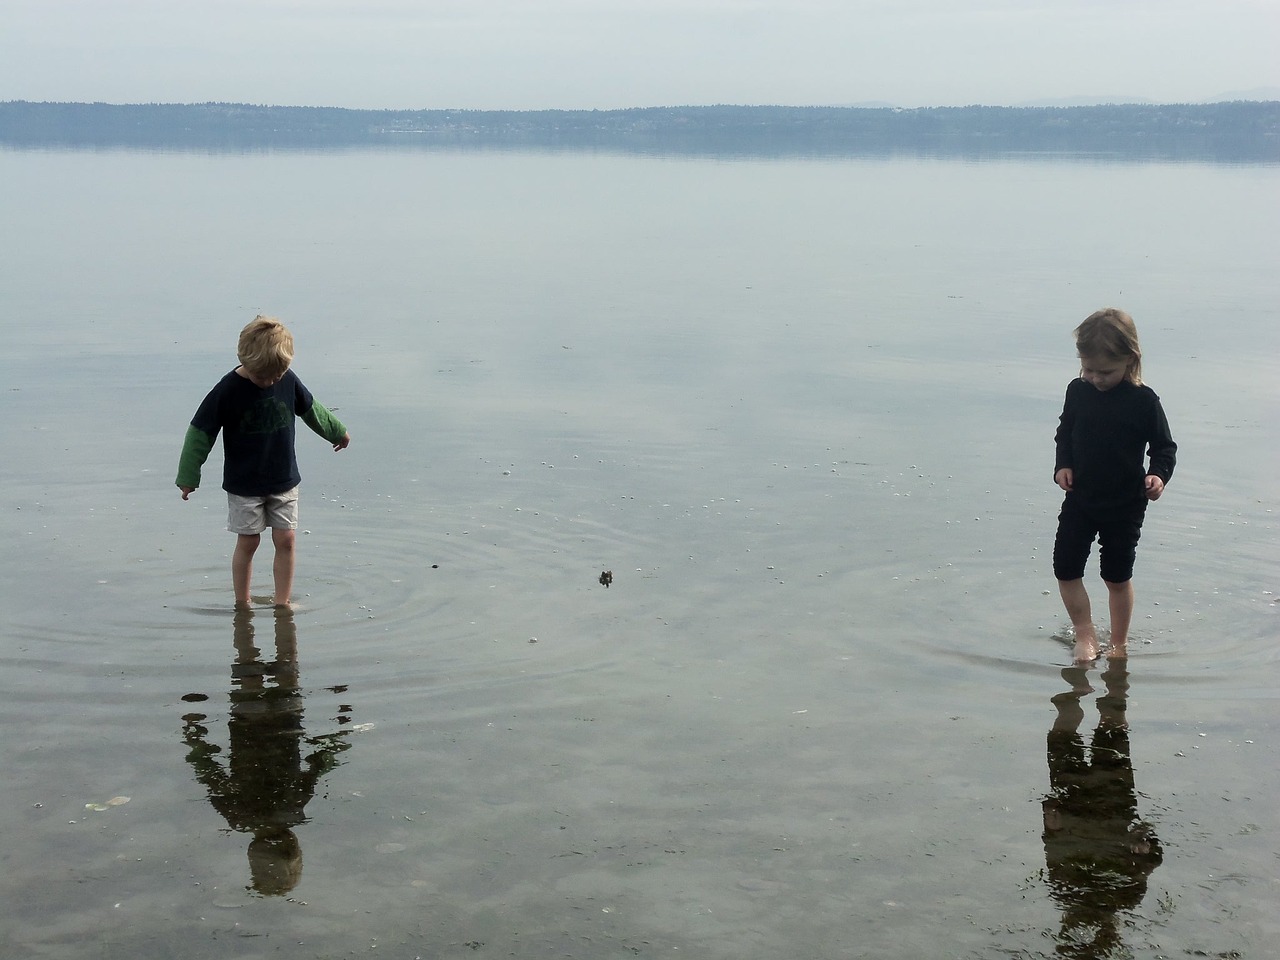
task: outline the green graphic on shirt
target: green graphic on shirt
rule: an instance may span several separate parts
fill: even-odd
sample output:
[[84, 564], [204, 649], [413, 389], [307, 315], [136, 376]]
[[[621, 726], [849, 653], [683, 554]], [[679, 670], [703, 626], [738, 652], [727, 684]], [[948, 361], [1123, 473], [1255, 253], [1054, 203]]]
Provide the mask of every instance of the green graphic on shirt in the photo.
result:
[[240, 431], [246, 434], [270, 434], [282, 430], [289, 424], [292, 415], [288, 405], [278, 399], [269, 397], [261, 400], [246, 410], [240, 422]]

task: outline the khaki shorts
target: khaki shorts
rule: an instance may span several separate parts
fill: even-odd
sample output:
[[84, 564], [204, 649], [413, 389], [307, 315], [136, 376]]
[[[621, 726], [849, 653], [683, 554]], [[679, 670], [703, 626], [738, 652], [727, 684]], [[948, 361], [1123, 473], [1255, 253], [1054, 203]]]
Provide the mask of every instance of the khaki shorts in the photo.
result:
[[237, 495], [228, 493], [228, 531], [245, 536], [259, 534], [268, 526], [274, 529], [297, 529], [299, 488], [295, 487], [282, 493], [255, 497]]

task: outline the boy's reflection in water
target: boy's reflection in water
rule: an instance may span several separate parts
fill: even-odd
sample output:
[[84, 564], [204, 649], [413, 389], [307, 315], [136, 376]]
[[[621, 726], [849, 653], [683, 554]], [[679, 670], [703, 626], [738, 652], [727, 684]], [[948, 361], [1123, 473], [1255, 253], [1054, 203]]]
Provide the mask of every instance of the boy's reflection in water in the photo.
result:
[[1072, 688], [1051, 698], [1058, 713], [1047, 739], [1051, 791], [1043, 802], [1044, 843], [1050, 893], [1063, 912], [1056, 953], [1077, 959], [1108, 957], [1122, 945], [1118, 912], [1136, 909], [1146, 893], [1148, 877], [1162, 861], [1161, 846], [1150, 825], [1138, 818], [1126, 712], [1128, 685], [1127, 660], [1120, 658], [1110, 660], [1101, 678], [1107, 690], [1095, 700], [1100, 717], [1087, 749], [1078, 728], [1085, 717], [1080, 698], [1093, 691], [1084, 666], [1067, 667], [1061, 674]]
[[[275, 659], [264, 663], [254, 641], [254, 612], [250, 609], [237, 610], [234, 623], [235, 660], [233, 664], [228, 724], [229, 746], [225, 765], [217, 759], [223, 748], [209, 741], [205, 714], [184, 715], [183, 739], [190, 749], [187, 758], [200, 782], [206, 787], [210, 801], [233, 830], [253, 834], [247, 850], [253, 889], [265, 895], [281, 895], [295, 888], [301, 876], [303, 854], [293, 828], [307, 821], [304, 808], [314, 795], [319, 779], [339, 764], [338, 754], [350, 747], [344, 731], [307, 738], [303, 723], [303, 694], [299, 686], [296, 627], [291, 609], [277, 606], [274, 619]], [[349, 720], [345, 713], [337, 718], [341, 724]]]

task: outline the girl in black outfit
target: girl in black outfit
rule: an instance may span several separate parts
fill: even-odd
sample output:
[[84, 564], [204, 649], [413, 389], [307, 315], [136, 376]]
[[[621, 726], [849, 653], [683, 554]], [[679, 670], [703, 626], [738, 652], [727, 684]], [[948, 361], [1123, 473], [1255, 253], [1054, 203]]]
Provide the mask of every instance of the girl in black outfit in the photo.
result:
[[1088, 662], [1098, 656], [1099, 642], [1083, 577], [1093, 540], [1098, 539], [1101, 575], [1108, 589], [1110, 624], [1110, 657], [1124, 657], [1134, 603], [1132, 577], [1137, 545], [1148, 501], [1158, 500], [1174, 470], [1177, 449], [1157, 394], [1141, 381], [1141, 350], [1134, 321], [1127, 313], [1110, 307], [1090, 315], [1074, 332], [1081, 365], [1080, 377], [1069, 383], [1056, 437], [1055, 483], [1066, 492], [1059, 520], [1053, 555], [1054, 573], [1075, 634], [1075, 660]]

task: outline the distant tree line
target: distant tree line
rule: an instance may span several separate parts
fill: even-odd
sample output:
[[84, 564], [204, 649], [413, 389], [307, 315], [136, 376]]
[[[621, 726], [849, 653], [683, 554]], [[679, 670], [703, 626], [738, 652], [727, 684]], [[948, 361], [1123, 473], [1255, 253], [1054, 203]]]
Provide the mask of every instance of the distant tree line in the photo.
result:
[[55, 103], [0, 101], [0, 145], [23, 148], [119, 148], [216, 151], [323, 149], [359, 147], [590, 150], [639, 154], [738, 157], [823, 157], [889, 155], [988, 157], [1023, 154], [1129, 159], [1280, 163], [1280, 102], [1150, 105], [1135, 104], [1030, 108], [979, 106], [902, 109], [892, 108], [752, 106], [691, 106], [579, 111], [364, 110], [324, 107], [282, 107], [224, 103], [156, 104]]

